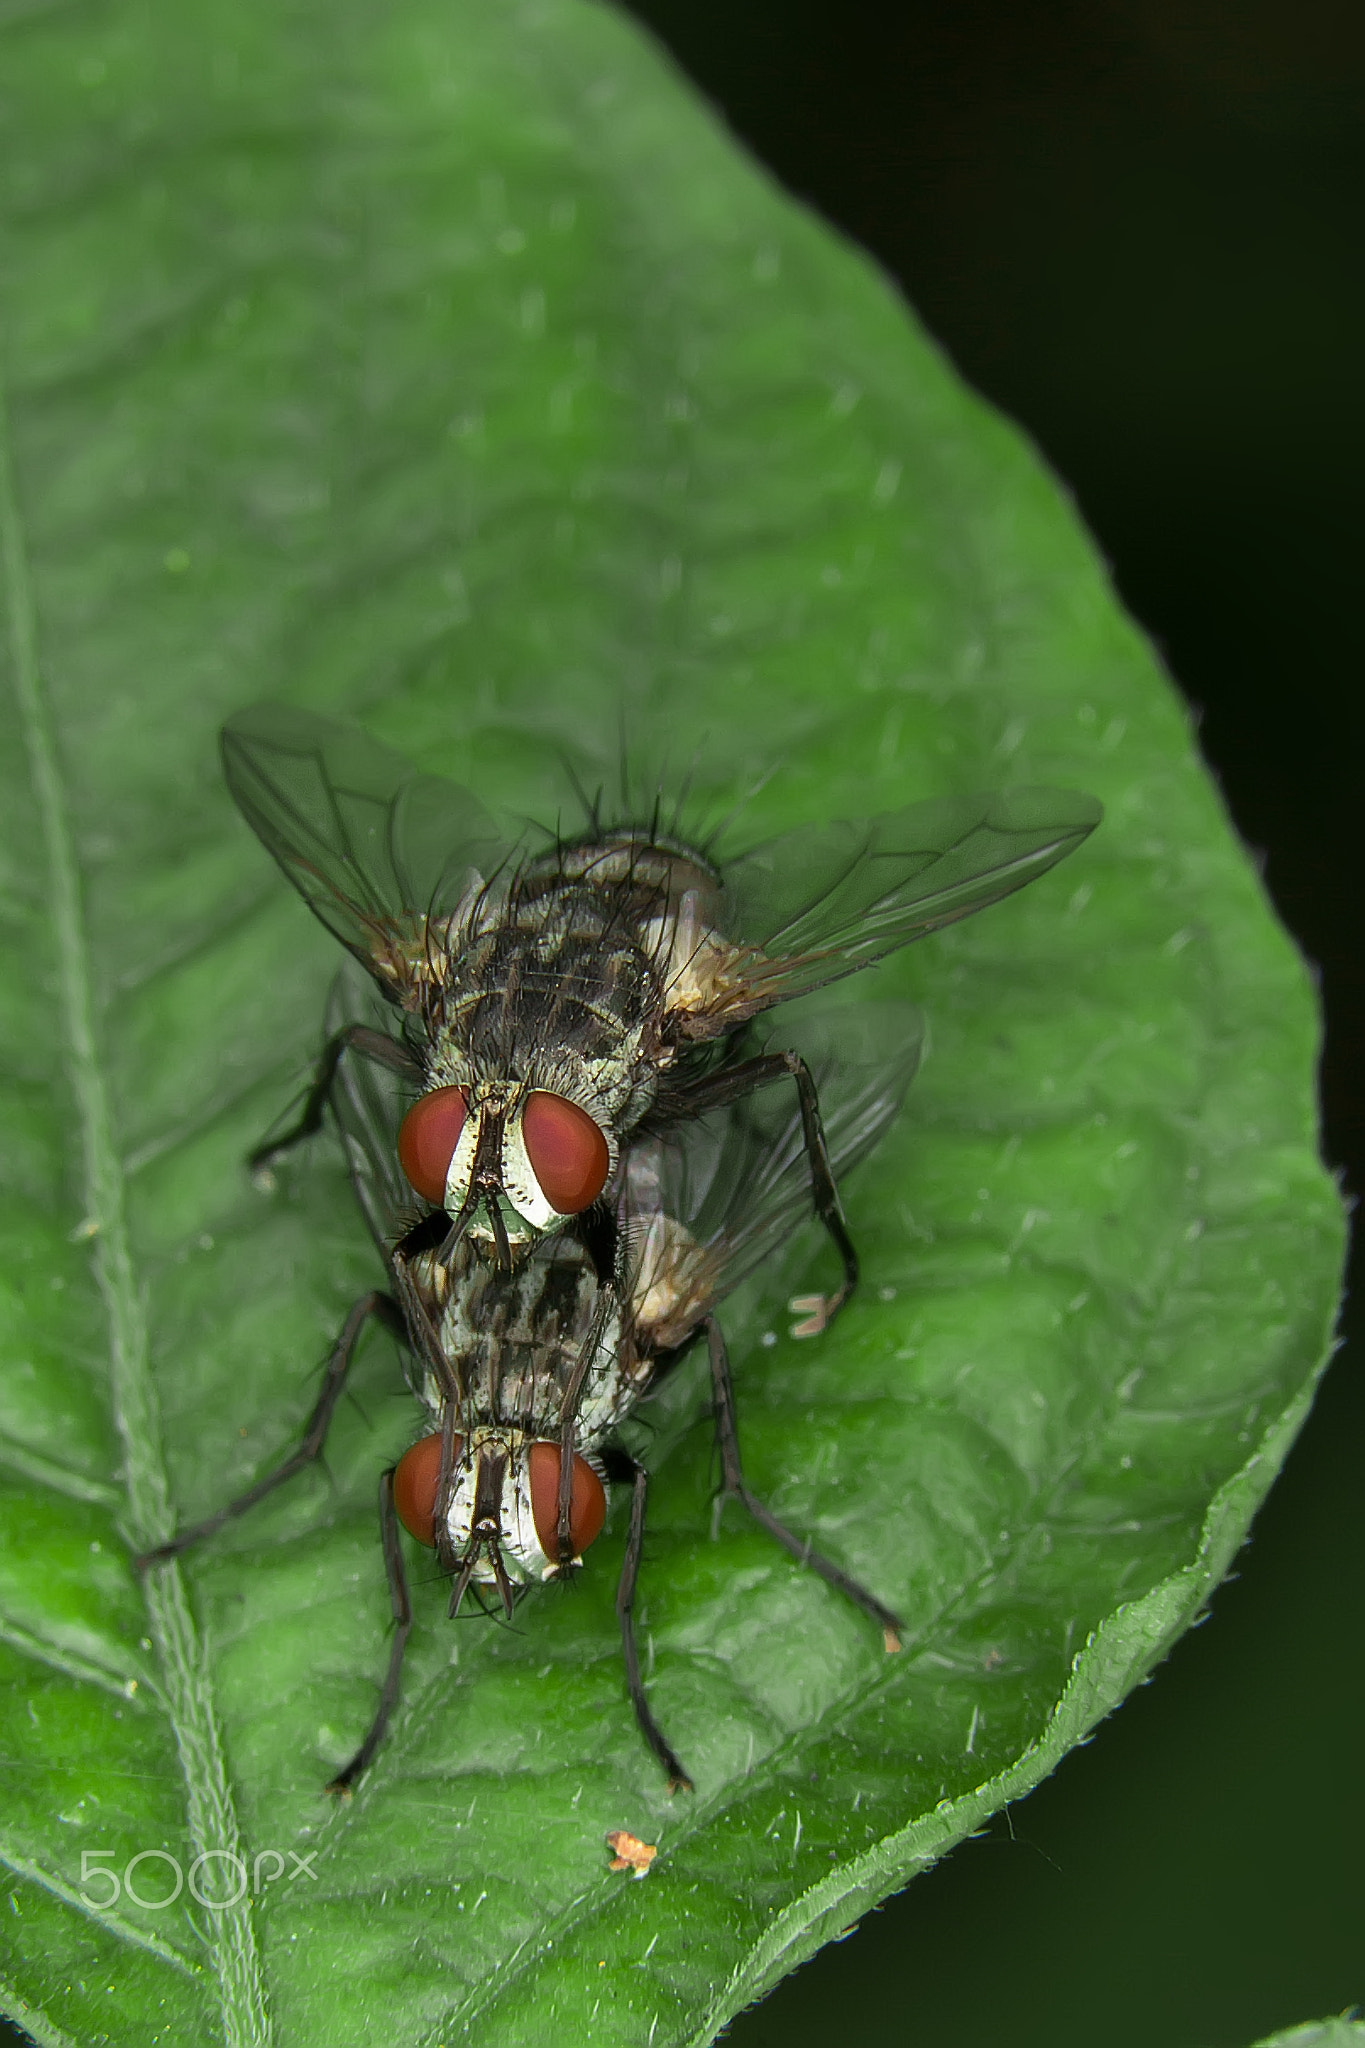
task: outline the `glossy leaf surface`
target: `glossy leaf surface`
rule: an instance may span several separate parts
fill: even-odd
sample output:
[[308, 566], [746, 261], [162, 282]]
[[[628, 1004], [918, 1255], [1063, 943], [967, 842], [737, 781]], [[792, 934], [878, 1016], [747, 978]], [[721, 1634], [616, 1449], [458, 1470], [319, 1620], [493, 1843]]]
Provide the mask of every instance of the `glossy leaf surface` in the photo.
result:
[[1287, 2029], [1257, 2043], [1255, 2048], [1359, 2048], [1359, 2044], [1365, 2041], [1365, 2024], [1348, 2016], [1339, 2016]]
[[[586, 0], [115, 5], [10, 14], [5, 33], [3, 527], [9, 719], [3, 778], [6, 1325], [0, 1386], [0, 1659], [4, 1785], [0, 1998], [44, 2042], [704, 2044], [732, 2012], [1050, 1769], [1158, 1660], [1220, 1579], [1302, 1416], [1329, 1339], [1343, 1226], [1315, 1149], [1311, 992], [1195, 757], [1186, 719], [1053, 484], [1018, 437], [963, 390], [873, 270], [759, 177], [637, 33]], [[569, 1598], [535, 1601], [515, 1632], [444, 1622], [442, 1588], [422, 1581], [401, 1719], [355, 1801], [329, 1807], [319, 1789], [368, 1721], [387, 1646], [374, 1488], [412, 1430], [391, 1348], [374, 1338], [319, 1473], [144, 1588], [128, 1554], [251, 1482], [294, 1437], [334, 1328], [378, 1271], [333, 1149], [320, 1144], [263, 1197], [240, 1163], [305, 1071], [337, 953], [234, 816], [218, 776], [214, 729], [238, 705], [273, 697], [351, 719], [502, 809], [554, 818], [559, 754], [610, 774], [621, 702], [636, 757], [686, 764], [715, 815], [746, 798], [744, 838], [1007, 783], [1078, 786], [1106, 801], [1103, 831], [1037, 887], [849, 984], [850, 998], [908, 994], [928, 1010], [934, 1047], [900, 1128], [848, 1189], [867, 1285], [828, 1339], [788, 1339], [780, 1298], [819, 1263], [816, 1240], [730, 1323], [751, 1483], [908, 1616], [902, 1656], [729, 1510], [712, 1537], [708, 1431], [684, 1383], [663, 1425], [642, 1614], [656, 1707], [698, 1781], [695, 1800], [670, 1802], [628, 1722], [612, 1613], [619, 1511]], [[177, 1864], [206, 1895], [242, 1855], [248, 1894], [227, 1908], [165, 1898]], [[606, 1831], [659, 1844], [643, 1882], [607, 1871]]]

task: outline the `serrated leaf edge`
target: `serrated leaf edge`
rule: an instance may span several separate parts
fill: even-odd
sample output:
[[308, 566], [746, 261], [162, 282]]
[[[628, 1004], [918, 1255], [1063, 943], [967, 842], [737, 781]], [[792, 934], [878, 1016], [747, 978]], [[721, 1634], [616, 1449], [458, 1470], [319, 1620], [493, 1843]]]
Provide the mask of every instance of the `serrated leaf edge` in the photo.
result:
[[885, 1838], [783, 1908], [713, 2000], [701, 2025], [686, 2041], [685, 2048], [709, 2048], [726, 2024], [867, 1911], [935, 1863], [1000, 1808], [1032, 1791], [1171, 1649], [1226, 1574], [1254, 1512], [1272, 1484], [1308, 1412], [1331, 1353], [1330, 1345], [1308, 1384], [1269, 1426], [1254, 1454], [1214, 1493], [1194, 1558], [1136, 1600], [1120, 1606], [1094, 1631], [1073, 1661], [1072, 1674], [1041, 1735], [1006, 1771]]
[[40, 2009], [34, 2007], [6, 1980], [0, 1978], [0, 2011], [23, 2027], [39, 2048], [79, 2048], [79, 2044], [61, 2029], [55, 2026]]

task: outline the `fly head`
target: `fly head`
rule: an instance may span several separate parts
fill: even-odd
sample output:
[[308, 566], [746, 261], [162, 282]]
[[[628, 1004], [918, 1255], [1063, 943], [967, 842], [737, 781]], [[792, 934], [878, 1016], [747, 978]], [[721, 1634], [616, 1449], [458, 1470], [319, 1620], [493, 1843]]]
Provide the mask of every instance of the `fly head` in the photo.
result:
[[559, 1513], [561, 1458], [560, 1444], [505, 1426], [481, 1426], [450, 1438], [448, 1460], [442, 1432], [433, 1433], [409, 1448], [394, 1474], [394, 1500], [401, 1522], [417, 1540], [433, 1548], [452, 1579], [450, 1614], [456, 1614], [469, 1587], [492, 1588], [509, 1617], [520, 1594], [530, 1584], [566, 1575], [601, 1531], [607, 1502], [601, 1478], [588, 1461], [575, 1453], [571, 1475], [567, 1555], [561, 1556]]
[[562, 1094], [517, 1083], [492, 1082], [434, 1088], [419, 1098], [403, 1118], [398, 1143], [400, 1165], [416, 1192], [443, 1209], [453, 1222], [439, 1255], [444, 1263], [467, 1233], [499, 1266], [510, 1267], [542, 1235], [557, 1229], [592, 1206], [604, 1189], [614, 1165], [613, 1148], [601, 1125], [586, 1108]]

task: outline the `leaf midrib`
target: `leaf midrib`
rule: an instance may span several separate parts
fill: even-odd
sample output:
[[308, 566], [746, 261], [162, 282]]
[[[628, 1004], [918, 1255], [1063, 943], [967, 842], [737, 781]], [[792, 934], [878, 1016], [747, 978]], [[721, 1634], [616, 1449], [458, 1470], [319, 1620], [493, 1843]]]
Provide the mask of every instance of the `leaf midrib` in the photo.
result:
[[[39, 662], [36, 610], [13, 467], [6, 383], [0, 370], [0, 570], [8, 596], [10, 665], [46, 859], [46, 897], [56, 954], [70, 1077], [79, 1118], [87, 1219], [93, 1228], [95, 1274], [109, 1322], [111, 1407], [123, 1450], [127, 1505], [126, 1534], [140, 1550], [165, 1540], [175, 1528], [141, 1298], [129, 1245], [122, 1175], [98, 1048], [78, 870]], [[215, 1852], [240, 1856], [240, 1837], [221, 1748], [211, 1680], [175, 1562], [147, 1573], [144, 1584], [150, 1630], [160, 1658], [167, 1711], [185, 1779], [187, 1828], [196, 1857]], [[218, 1986], [227, 2048], [268, 2048], [271, 2032], [250, 1906], [245, 1897], [237, 1905], [207, 1914], [206, 1942]], [[62, 1888], [70, 1903], [83, 1906], [78, 1895]]]

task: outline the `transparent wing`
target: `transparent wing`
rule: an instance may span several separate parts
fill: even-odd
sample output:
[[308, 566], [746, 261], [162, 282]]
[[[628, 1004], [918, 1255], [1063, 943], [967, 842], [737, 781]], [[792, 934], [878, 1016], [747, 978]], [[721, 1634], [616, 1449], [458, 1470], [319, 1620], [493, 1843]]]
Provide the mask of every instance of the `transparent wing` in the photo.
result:
[[745, 949], [710, 1013], [727, 1023], [785, 997], [802, 994], [882, 957], [904, 944], [996, 902], [1041, 875], [1081, 844], [1103, 816], [1099, 802], [1084, 794], [1040, 787], [933, 801], [857, 824], [806, 827], [779, 837], [724, 865], [722, 915], [724, 935]]
[[454, 784], [417, 773], [411, 763], [352, 729], [282, 706], [258, 705], [237, 714], [222, 728], [221, 745], [226, 782], [244, 817], [319, 918], [388, 990], [399, 994], [420, 970], [427, 924], [437, 918], [456, 916], [507, 863], [508, 848], [475, 798]]
[[[397, 1154], [397, 1131], [411, 1094], [397, 1072], [349, 1048], [338, 1063], [330, 1100], [344, 1148], [354, 1190], [375, 1242], [387, 1262], [394, 1243], [421, 1213], [421, 1205], [400, 1171]], [[326, 1013], [326, 1030], [329, 1037], [348, 1024], [361, 1023], [384, 1030], [391, 1021], [392, 1012], [385, 1014], [372, 986], [351, 966], [341, 970], [330, 989]]]
[[[657, 1349], [679, 1343], [718, 1302], [813, 1215], [810, 1172], [795, 1087], [779, 1080], [726, 1107], [632, 1146], [627, 1154], [620, 1197], [620, 1223], [627, 1250], [628, 1285], [637, 1326]], [[924, 1039], [924, 1016], [911, 1004], [866, 1004], [808, 1022], [796, 1041], [815, 1079], [832, 1167], [837, 1181], [867, 1155], [895, 1119], [920, 1060]]]

